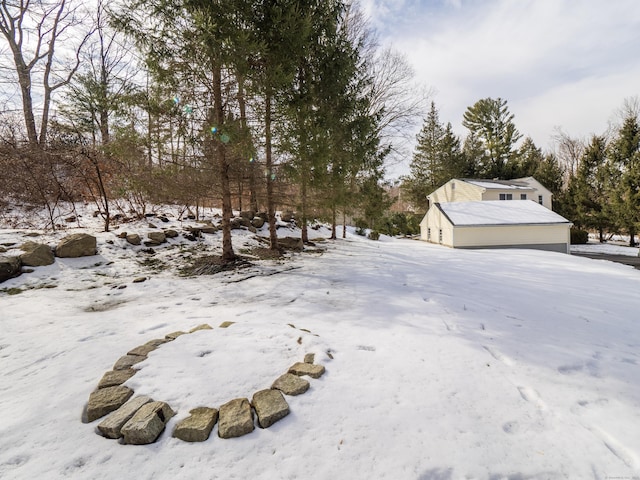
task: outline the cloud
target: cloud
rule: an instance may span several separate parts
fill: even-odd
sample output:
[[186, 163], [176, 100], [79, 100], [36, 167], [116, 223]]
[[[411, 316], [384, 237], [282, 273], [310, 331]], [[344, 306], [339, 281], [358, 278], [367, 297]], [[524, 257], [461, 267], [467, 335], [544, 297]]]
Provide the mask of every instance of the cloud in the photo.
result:
[[507, 100], [516, 117], [516, 124], [523, 134], [532, 136], [539, 146], [546, 146], [554, 125], [561, 125], [567, 132], [583, 135], [601, 132], [610, 116], [626, 97], [639, 94], [640, 52], [640, 3], [636, 0], [618, 0], [614, 2], [555, 0], [497, 0], [481, 2], [447, 0], [423, 2], [409, 0], [383, 3], [369, 0], [373, 22], [378, 24], [382, 42], [391, 44], [406, 55], [421, 80], [439, 93], [434, 97], [443, 121], [451, 121], [458, 133], [466, 133], [460, 124], [464, 110], [483, 97], [501, 97]]

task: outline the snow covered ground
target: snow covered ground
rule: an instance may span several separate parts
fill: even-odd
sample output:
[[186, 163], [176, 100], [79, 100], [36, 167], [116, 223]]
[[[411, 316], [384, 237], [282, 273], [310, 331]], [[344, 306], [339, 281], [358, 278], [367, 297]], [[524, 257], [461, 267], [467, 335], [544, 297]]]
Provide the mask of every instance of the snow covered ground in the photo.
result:
[[[324, 253], [302, 253], [284, 261], [259, 261], [250, 269], [192, 278], [180, 277], [172, 266], [194, 252], [182, 246], [163, 247], [142, 266], [135, 251], [112, 233], [100, 233], [99, 256], [64, 260], [0, 284], [0, 479], [116, 479], [504, 479], [640, 478], [640, 271], [627, 266], [554, 253], [520, 250], [455, 250], [411, 240], [372, 241], [350, 234], [347, 239], [321, 243]], [[127, 350], [176, 330], [186, 330], [206, 322], [216, 328], [183, 336], [151, 353], [128, 384], [137, 392], [167, 402], [178, 412], [155, 445], [142, 446], [122, 445], [95, 434], [95, 425], [80, 422], [85, 403], [104, 372]], [[292, 413], [271, 427], [228, 441], [217, 438], [217, 426], [208, 441], [189, 445], [170, 436], [175, 424], [197, 405], [216, 406], [237, 397], [250, 397], [311, 351], [328, 371], [303, 396], [287, 397]], [[0, 244], [27, 239], [18, 230], [0, 230]], [[233, 239], [237, 250], [257, 243], [248, 232]], [[206, 248], [215, 248], [218, 235], [206, 236]], [[224, 320], [237, 322], [226, 329], [217, 328]], [[131, 283], [138, 276], [148, 276], [146, 283]], [[297, 233], [281, 228], [283, 236]]]

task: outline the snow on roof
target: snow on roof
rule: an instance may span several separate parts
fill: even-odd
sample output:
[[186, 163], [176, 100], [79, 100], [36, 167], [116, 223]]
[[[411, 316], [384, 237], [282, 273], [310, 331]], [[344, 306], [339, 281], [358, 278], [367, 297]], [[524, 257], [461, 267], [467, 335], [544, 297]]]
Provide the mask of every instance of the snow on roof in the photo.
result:
[[556, 213], [531, 200], [514, 200], [510, 201], [491, 201], [457, 202], [440, 203], [436, 204], [454, 226], [512, 225], [533, 224], [570, 224], [568, 220]]
[[487, 189], [502, 189], [525, 190], [534, 190], [531, 186], [527, 185], [523, 182], [513, 181], [490, 180], [482, 179], [462, 179], [462, 181]]

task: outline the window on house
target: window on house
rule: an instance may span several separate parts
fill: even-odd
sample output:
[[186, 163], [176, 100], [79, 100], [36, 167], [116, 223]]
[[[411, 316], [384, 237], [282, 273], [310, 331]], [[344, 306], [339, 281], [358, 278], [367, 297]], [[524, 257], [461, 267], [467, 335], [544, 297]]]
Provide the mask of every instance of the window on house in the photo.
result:
[[521, 200], [526, 200], [527, 198], [527, 194], [521, 194], [520, 197]]
[[455, 182], [452, 182], [451, 186], [452, 190], [455, 190]]
[[543, 197], [544, 196], [540, 195], [538, 197], [538, 203], [542, 205], [543, 203]]
[[439, 229], [439, 243], [442, 243], [443, 239], [443, 233], [442, 229]]
[[510, 193], [506, 194], [502, 193], [500, 194], [499, 195], [499, 199], [502, 200], [512, 200], [513, 198], [512, 194]]
[[431, 240], [431, 231], [430, 227], [428, 228], [427, 229], [427, 240]]

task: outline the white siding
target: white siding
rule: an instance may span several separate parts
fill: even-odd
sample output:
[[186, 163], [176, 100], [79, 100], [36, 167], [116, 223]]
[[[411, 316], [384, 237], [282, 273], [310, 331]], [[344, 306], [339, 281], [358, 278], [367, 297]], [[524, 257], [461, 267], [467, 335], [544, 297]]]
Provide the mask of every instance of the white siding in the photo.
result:
[[516, 179], [516, 181], [524, 182], [525, 183], [534, 189], [533, 195], [530, 199], [538, 203], [539, 203], [539, 196], [542, 196], [542, 205], [547, 208], [551, 210], [552, 208], [552, 193], [545, 187], [533, 177], [526, 177], [524, 178]]
[[454, 247], [472, 247], [505, 246], [567, 244], [567, 251], [569, 240], [569, 225], [565, 224], [557, 225], [516, 225], [473, 227], [456, 227], [454, 231]]
[[[521, 200], [521, 194], [527, 194], [527, 200], [531, 200], [533, 195], [536, 192], [532, 189], [516, 189], [518, 190], [510, 189], [487, 189], [483, 194], [481, 200], [484, 201], [491, 201], [500, 200], [500, 194], [511, 195], [513, 200]], [[537, 196], [536, 199], [537, 202]]]
[[429, 206], [439, 203], [455, 202], [476, 201], [482, 200], [482, 193], [484, 189], [482, 188], [454, 178], [433, 192], [427, 197], [429, 200]]
[[[438, 244], [440, 243], [447, 246], [453, 246], [453, 227], [451, 224], [438, 208], [434, 205], [429, 210], [421, 222], [421, 239], [428, 242]], [[440, 242], [440, 232], [442, 232], [442, 239]], [[429, 236], [429, 230], [430, 232], [430, 239]]]

